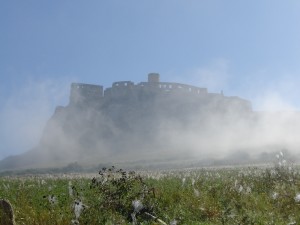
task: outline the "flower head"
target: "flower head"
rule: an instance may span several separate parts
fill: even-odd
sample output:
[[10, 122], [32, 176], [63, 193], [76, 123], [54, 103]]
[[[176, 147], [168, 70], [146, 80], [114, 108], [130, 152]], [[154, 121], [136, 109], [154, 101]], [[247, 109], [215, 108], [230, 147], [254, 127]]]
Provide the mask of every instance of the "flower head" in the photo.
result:
[[134, 212], [138, 213], [139, 212], [143, 209], [144, 206], [143, 205], [141, 201], [139, 200], [134, 200], [133, 202], [132, 200], [132, 205], [134, 209]]
[[297, 203], [300, 202], [300, 193], [297, 193], [294, 199], [296, 203], [297, 201]]

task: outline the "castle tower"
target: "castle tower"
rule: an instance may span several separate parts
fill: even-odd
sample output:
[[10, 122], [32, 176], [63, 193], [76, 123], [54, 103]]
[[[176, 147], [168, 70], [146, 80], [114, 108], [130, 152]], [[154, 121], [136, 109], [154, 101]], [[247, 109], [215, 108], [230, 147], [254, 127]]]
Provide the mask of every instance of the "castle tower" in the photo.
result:
[[159, 83], [160, 81], [160, 75], [157, 73], [149, 73], [148, 76], [148, 82], [151, 83]]

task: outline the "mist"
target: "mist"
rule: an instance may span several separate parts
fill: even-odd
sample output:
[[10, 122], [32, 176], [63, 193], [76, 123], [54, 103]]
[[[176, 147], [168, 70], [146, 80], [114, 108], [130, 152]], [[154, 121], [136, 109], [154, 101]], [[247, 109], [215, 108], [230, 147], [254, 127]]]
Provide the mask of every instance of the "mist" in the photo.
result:
[[[260, 106], [266, 110], [256, 110], [252, 108], [251, 102], [235, 97], [225, 96], [221, 93], [211, 93], [208, 89], [208, 95], [198, 96], [188, 93], [169, 90], [162, 94], [143, 92], [135, 94], [125, 92], [120, 96], [106, 100], [102, 98], [90, 100], [83, 95], [69, 96], [69, 82], [46, 82], [44, 83], [28, 83], [25, 88], [10, 96], [1, 113], [1, 121], [7, 132], [3, 146], [10, 146], [7, 150], [1, 151], [1, 157], [18, 154], [16, 162], [9, 161], [6, 165], [11, 164], [17, 167], [32, 167], [63, 166], [73, 162], [78, 162], [84, 164], [145, 162], [152, 163], [173, 161], [178, 163], [191, 160], [200, 162], [209, 165], [219, 160], [226, 160], [235, 164], [247, 162], [251, 159], [258, 159], [264, 154], [274, 154], [279, 151], [286, 151], [297, 160], [299, 155], [300, 140], [297, 135], [300, 130], [300, 113], [286, 103], [276, 93], [265, 95], [260, 102]], [[52, 109], [56, 103], [63, 105]], [[278, 110], [281, 106], [288, 110]], [[216, 87], [222, 85], [219, 81]]]
[[20, 154], [31, 149], [38, 144], [46, 124], [54, 112], [54, 109], [57, 104], [67, 104], [69, 95], [68, 91], [70, 80], [65, 79], [53, 80], [50, 79], [37, 81], [37, 80], [28, 79], [17, 87], [11, 87], [11, 89], [2, 95], [0, 113], [0, 125], [1, 123], [0, 135], [1, 143], [0, 160], [8, 156]]

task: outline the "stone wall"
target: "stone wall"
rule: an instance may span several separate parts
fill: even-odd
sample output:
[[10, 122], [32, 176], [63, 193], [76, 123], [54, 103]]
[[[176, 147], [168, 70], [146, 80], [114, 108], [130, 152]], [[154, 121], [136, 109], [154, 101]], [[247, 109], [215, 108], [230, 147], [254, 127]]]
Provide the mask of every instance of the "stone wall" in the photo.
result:
[[88, 84], [78, 83], [72, 83], [71, 86], [70, 99], [70, 103], [71, 105], [76, 104], [80, 104], [89, 102], [100, 101], [103, 97], [103, 86], [97, 85]]
[[206, 88], [202, 88], [190, 85], [171, 82], [159, 82], [159, 74], [152, 73], [148, 75], [148, 82], [142, 82], [135, 84], [131, 81], [124, 81], [114, 82], [110, 88], [106, 88], [104, 92], [102, 87], [104, 86], [78, 83], [72, 83], [71, 88], [70, 101], [70, 105], [83, 104], [85, 103], [94, 104], [100, 103], [104, 101], [108, 102], [112, 100], [126, 101], [136, 100], [142, 96], [146, 96], [165, 97], [167, 93], [168, 96], [179, 100], [183, 100], [179, 97], [185, 97], [182, 99], [188, 100], [188, 98], [198, 99], [202, 101], [206, 99], [206, 101], [219, 101], [221, 105], [228, 106], [236, 106], [247, 110], [251, 110], [251, 104], [249, 101], [236, 97], [226, 97], [221, 93], [208, 93]]

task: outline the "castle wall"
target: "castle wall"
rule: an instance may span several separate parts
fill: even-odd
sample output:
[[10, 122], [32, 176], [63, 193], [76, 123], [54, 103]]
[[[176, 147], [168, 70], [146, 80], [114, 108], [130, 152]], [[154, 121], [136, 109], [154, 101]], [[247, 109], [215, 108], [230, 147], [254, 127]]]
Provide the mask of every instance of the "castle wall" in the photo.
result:
[[144, 88], [146, 88], [155, 89], [160, 91], [167, 92], [180, 92], [189, 93], [197, 95], [206, 95], [207, 93], [207, 89], [205, 88], [201, 88], [189, 85], [177, 83], [169, 82], [150, 83], [148, 82], [142, 82], [137, 85]]
[[114, 82], [112, 86], [114, 88], [129, 88], [134, 86], [134, 83], [130, 81], [121, 81], [117, 82]]
[[70, 98], [70, 102], [71, 106], [73, 104], [93, 102], [101, 100], [103, 97], [103, 86], [97, 85], [88, 84], [78, 83], [72, 83], [71, 85]]
[[117, 82], [114, 82], [111, 88], [107, 88], [104, 92], [104, 97], [105, 99], [109, 99], [114, 98], [114, 99], [119, 98], [129, 97], [133, 92], [135, 86], [133, 82], [129, 81], [121, 81]]
[[221, 108], [226, 108], [230, 107], [239, 109], [252, 110], [251, 104], [250, 102], [237, 97], [226, 97], [222, 94], [214, 93], [208, 93], [207, 88], [200, 88], [195, 86], [178, 83], [168, 82], [159, 82], [159, 74], [153, 73], [148, 74], [148, 82], [143, 82], [136, 84], [131, 81], [124, 81], [114, 82], [110, 88], [106, 88], [103, 92], [103, 87], [99, 85], [95, 85], [78, 83], [71, 83], [70, 104], [92, 103], [90, 104], [100, 103], [103, 98], [107, 103], [111, 100], [128, 101], [134, 101], [139, 100], [143, 101], [154, 95], [159, 98], [165, 98], [170, 100], [196, 102], [192, 104], [198, 104], [197, 101], [200, 101], [205, 104], [210, 102], [217, 105]]

